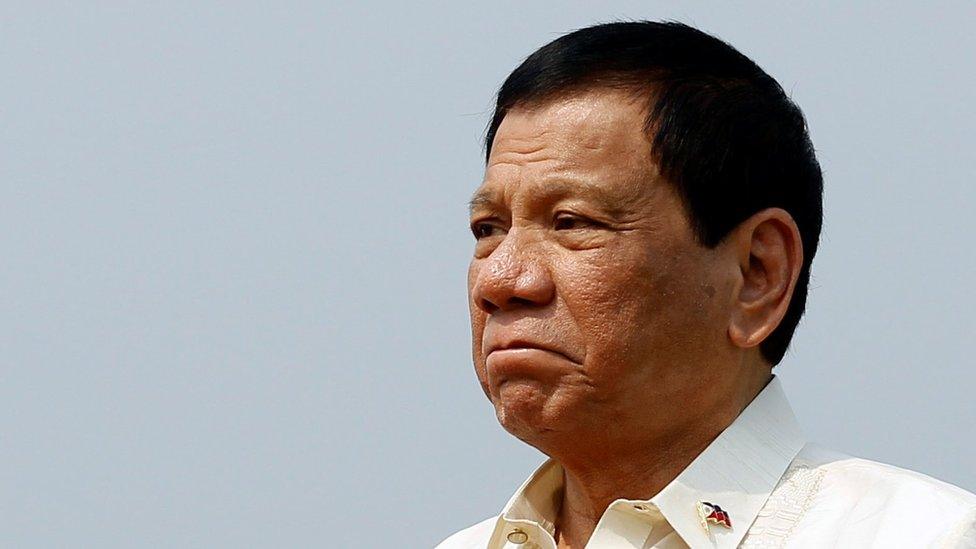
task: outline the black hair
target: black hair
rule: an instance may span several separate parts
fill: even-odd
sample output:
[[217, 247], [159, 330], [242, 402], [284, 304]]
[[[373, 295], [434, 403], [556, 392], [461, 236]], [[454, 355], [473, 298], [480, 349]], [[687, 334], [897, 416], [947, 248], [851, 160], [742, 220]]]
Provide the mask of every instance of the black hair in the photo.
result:
[[783, 321], [760, 346], [763, 356], [774, 365], [782, 360], [805, 307], [812, 262], [822, 226], [822, 176], [802, 113], [779, 84], [746, 56], [719, 39], [682, 23], [638, 21], [600, 24], [566, 34], [536, 50], [509, 75], [498, 92], [495, 109], [486, 134], [486, 161], [499, 125], [512, 107], [551, 100], [590, 88], [621, 87], [647, 93], [649, 104], [646, 126], [652, 144], [649, 151], [665, 179], [678, 190], [700, 243], [713, 248], [746, 218], [767, 207], [780, 207], [792, 215], [800, 231], [804, 258], [796, 287]]

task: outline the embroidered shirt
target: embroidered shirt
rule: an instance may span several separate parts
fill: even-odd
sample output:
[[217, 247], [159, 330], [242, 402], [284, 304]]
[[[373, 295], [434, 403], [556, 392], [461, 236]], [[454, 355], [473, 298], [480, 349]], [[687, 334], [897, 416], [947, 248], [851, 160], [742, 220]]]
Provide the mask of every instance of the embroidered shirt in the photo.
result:
[[[911, 471], [834, 452], [805, 442], [778, 378], [774, 377], [748, 407], [683, 471], [659, 493], [648, 500], [616, 500], [604, 512], [586, 548], [669, 549], [680, 548], [871, 547], [976, 547], [976, 496], [954, 486]], [[555, 549], [554, 532], [564, 471], [556, 461], [548, 460], [521, 486], [500, 514], [449, 537], [436, 549]], [[716, 507], [727, 515], [731, 528], [721, 523], [719, 514], [704, 520]]]

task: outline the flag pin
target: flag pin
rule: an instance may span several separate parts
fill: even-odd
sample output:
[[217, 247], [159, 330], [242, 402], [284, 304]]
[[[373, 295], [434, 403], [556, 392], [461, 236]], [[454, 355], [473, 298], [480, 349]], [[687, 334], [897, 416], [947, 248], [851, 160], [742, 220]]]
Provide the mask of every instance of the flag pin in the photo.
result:
[[729, 515], [716, 504], [705, 502], [698, 502], [697, 507], [702, 526], [707, 533], [709, 530], [709, 523], [721, 524], [723, 526], [730, 529], [732, 527]]

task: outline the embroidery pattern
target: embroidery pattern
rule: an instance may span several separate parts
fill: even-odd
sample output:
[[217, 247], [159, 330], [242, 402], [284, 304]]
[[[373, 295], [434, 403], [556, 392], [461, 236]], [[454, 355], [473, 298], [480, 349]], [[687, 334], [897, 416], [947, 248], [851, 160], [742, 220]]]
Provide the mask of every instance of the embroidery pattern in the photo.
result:
[[784, 547], [799, 522], [812, 503], [819, 490], [825, 471], [818, 469], [813, 469], [801, 463], [790, 468], [773, 491], [740, 545], [743, 548], [770, 549]]

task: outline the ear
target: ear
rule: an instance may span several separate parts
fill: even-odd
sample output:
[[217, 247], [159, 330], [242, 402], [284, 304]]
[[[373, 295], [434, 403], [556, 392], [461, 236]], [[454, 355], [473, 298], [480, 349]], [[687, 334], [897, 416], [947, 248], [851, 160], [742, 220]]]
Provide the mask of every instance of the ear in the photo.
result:
[[770, 335], [781, 322], [788, 308], [803, 262], [802, 243], [797, 225], [789, 213], [779, 208], [768, 208], [755, 214], [740, 224], [730, 235], [727, 244], [731, 246], [738, 262], [740, 278], [738, 291], [733, 297], [733, 304], [728, 333], [732, 343], [741, 348], [750, 348], [758, 345]]

